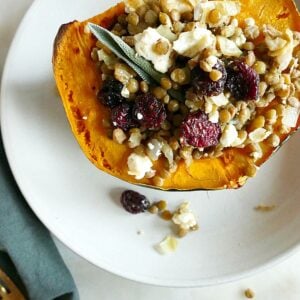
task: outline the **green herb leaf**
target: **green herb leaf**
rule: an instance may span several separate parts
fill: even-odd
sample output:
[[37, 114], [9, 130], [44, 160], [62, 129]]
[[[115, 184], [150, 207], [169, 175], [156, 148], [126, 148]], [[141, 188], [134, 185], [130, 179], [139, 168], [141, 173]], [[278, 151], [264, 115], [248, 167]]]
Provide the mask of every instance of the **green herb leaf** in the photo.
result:
[[[96, 38], [108, 48], [117, 56], [125, 62], [144, 80], [149, 84], [153, 84], [155, 83], [160, 84], [161, 79], [164, 75], [154, 69], [151, 63], [139, 55], [119, 37], [115, 35], [106, 29], [98, 25], [92, 23], [88, 23], [89, 28]], [[180, 101], [184, 101], [185, 97], [179, 90], [174, 90], [172, 89], [167, 91], [170, 95], [170, 96]]]
[[110, 36], [107, 32], [103, 30], [103, 28], [97, 25], [90, 23], [88, 25], [91, 31], [98, 40], [108, 48], [118, 57], [128, 64], [142, 79], [150, 84], [155, 82], [152, 77], [135, 64], [129, 59], [118, 45]]

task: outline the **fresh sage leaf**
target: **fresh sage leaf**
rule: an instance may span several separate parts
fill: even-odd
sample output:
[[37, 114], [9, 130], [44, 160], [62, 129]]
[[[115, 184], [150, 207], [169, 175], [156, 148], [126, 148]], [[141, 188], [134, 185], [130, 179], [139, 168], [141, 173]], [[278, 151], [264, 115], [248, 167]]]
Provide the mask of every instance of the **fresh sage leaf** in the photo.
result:
[[[98, 25], [92, 23], [88, 23], [89, 28], [95, 37], [108, 48], [117, 56], [125, 62], [144, 80], [151, 85], [155, 83], [160, 84], [161, 79], [164, 75], [154, 69], [151, 63], [139, 55], [119, 37], [115, 35], [106, 29]], [[167, 91], [170, 95], [170, 96], [183, 102], [185, 98], [182, 92], [178, 90], [171, 89]]]
[[160, 82], [161, 78], [165, 75], [159, 72], [154, 69], [151, 63], [142, 57], [137, 53], [119, 37], [115, 35], [106, 29], [102, 28], [105, 32], [111, 36], [111, 37], [118, 45], [128, 57], [131, 60], [141, 68], [153, 78], [158, 82]]
[[[155, 82], [152, 77], [131, 61], [114, 41], [105, 31], [103, 31], [101, 27], [97, 25], [90, 23], [88, 25], [91, 31], [98, 40], [108, 48], [118, 57], [128, 64], [143, 80], [150, 84], [156, 83]], [[98, 29], [100, 28], [101, 30]]]

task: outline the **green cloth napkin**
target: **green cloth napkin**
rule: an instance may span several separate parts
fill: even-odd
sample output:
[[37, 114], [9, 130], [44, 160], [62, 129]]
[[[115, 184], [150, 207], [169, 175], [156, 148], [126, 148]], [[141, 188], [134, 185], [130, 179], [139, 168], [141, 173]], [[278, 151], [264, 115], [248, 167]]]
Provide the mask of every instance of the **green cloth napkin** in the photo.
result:
[[16, 184], [7, 162], [0, 133], [0, 250], [0, 264], [0, 268], [6, 272], [27, 298], [25, 299], [35, 300], [70, 299], [75, 300], [79, 299], [77, 290], [72, 277], [69, 271], [66, 267], [48, 231], [33, 213], [27, 204]]

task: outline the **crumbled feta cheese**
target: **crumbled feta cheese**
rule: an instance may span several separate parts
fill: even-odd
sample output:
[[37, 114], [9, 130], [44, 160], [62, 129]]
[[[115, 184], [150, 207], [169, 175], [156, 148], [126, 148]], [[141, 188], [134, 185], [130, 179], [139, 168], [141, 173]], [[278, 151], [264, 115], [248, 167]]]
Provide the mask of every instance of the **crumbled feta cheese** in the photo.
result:
[[[240, 3], [236, 1], [199, 1], [196, 5], [194, 9], [194, 20], [199, 21], [203, 24], [207, 23], [210, 27], [218, 27], [224, 24], [228, 24], [230, 20], [230, 17], [237, 15], [240, 11]], [[209, 17], [210, 12], [215, 9], [216, 9], [221, 12], [222, 17], [220, 18], [219, 22], [215, 23], [210, 22]]]
[[239, 135], [236, 140], [230, 145], [233, 147], [237, 147], [241, 145], [246, 141], [248, 135], [245, 131], [245, 134], [240, 137]]
[[164, 144], [156, 139], [152, 139], [148, 142], [146, 152], [147, 150], [147, 154], [152, 161], [156, 161], [159, 157], [160, 156], [163, 145]]
[[[171, 57], [172, 47], [170, 41], [160, 34], [156, 29], [149, 27], [141, 33], [134, 36], [135, 42], [135, 49], [138, 54], [153, 63], [155, 69], [160, 72], [165, 73], [167, 72], [168, 68], [172, 65], [172, 61]], [[167, 53], [162, 55], [158, 54], [154, 51], [153, 52], [153, 47], [158, 41], [162, 41], [168, 44], [169, 48]]]
[[287, 41], [282, 38], [278, 37], [277, 37], [274, 39], [269, 36], [268, 35], [265, 39], [265, 42], [267, 46], [270, 51], [275, 51], [281, 49], [285, 46], [286, 46], [287, 42]]
[[288, 127], [296, 127], [297, 125], [300, 110], [299, 107], [296, 107], [288, 106], [284, 109], [283, 113], [282, 124]]
[[177, 249], [178, 243], [177, 239], [175, 237], [168, 235], [166, 238], [157, 245], [156, 244], [155, 249], [161, 254], [167, 254], [173, 252]]
[[208, 56], [205, 60], [211, 67], [216, 66], [214, 65], [218, 62], [218, 58], [216, 56], [212, 55]]
[[257, 143], [258, 143], [266, 139], [271, 133], [264, 128], [258, 128], [253, 131], [249, 133], [249, 139], [254, 142]]
[[211, 101], [207, 100], [205, 103], [205, 113], [208, 114], [212, 112], [213, 108], [213, 103]]
[[177, 225], [181, 228], [188, 231], [197, 226], [197, 223], [195, 215], [193, 214], [189, 208], [189, 202], [185, 201], [179, 206], [173, 215], [172, 219], [173, 223]]
[[220, 50], [224, 56], [232, 56], [237, 57], [241, 56], [242, 52], [238, 47], [235, 42], [222, 36], [217, 36], [217, 41], [219, 45]]
[[208, 101], [216, 105], [217, 106], [221, 106], [225, 105], [229, 102], [228, 98], [223, 94], [225, 93], [222, 93], [216, 96], [206, 97], [205, 96], [206, 100], [207, 101]]
[[167, 159], [170, 166], [173, 163], [174, 159], [174, 154], [172, 149], [168, 143], [166, 141], [163, 145], [161, 150], [164, 155]]
[[263, 152], [262, 149], [258, 143], [253, 143], [252, 146], [254, 149], [253, 149], [254, 151], [250, 154], [251, 158], [252, 156], [254, 160], [255, 161], [259, 159], [263, 156]]
[[218, 123], [219, 121], [219, 114], [218, 107], [215, 105], [214, 104], [211, 112], [210, 112], [208, 117], [210, 122], [214, 123]]
[[160, 0], [160, 4], [162, 8], [163, 12], [168, 12], [169, 14], [172, 10], [176, 10], [180, 12], [181, 13], [189, 12], [192, 11], [193, 7], [189, 1], [187, 0]]
[[235, 35], [231, 37], [231, 40], [235, 43], [237, 47], [241, 47], [247, 40], [244, 34], [240, 34], [240, 35], [235, 36], [237, 35]]
[[293, 56], [293, 52], [294, 48], [297, 44], [294, 39], [292, 30], [287, 29], [283, 34], [270, 26], [267, 25], [263, 27], [263, 31], [265, 35], [265, 41], [267, 46], [270, 51], [269, 55], [273, 57], [277, 63], [279, 72], [281, 72], [287, 68], [292, 60]]
[[244, 21], [246, 26], [254, 26], [255, 24], [255, 20], [252, 18], [246, 18]]
[[121, 144], [127, 139], [127, 137], [123, 130], [121, 128], [117, 128], [113, 130], [113, 140], [118, 143]]
[[128, 144], [129, 148], [134, 148], [140, 145], [141, 143], [142, 137], [142, 133], [141, 135], [140, 131], [136, 131], [138, 132], [133, 132], [131, 133], [129, 138], [128, 140]]
[[222, 135], [220, 139], [220, 142], [223, 147], [230, 147], [238, 137], [238, 133], [234, 125], [230, 124], [226, 125], [223, 131]]
[[197, 27], [192, 30], [187, 32], [180, 33], [179, 37], [173, 44], [173, 48], [176, 52], [180, 54], [191, 58], [198, 54], [201, 51], [206, 48], [210, 47], [214, 44], [215, 40], [215, 38], [211, 31], [204, 28], [199, 28]]
[[156, 29], [159, 34], [167, 39], [171, 42], [175, 41], [177, 39], [177, 35], [172, 32], [169, 25], [161, 25]]
[[137, 180], [141, 179], [145, 177], [146, 173], [150, 172], [153, 165], [149, 157], [144, 155], [139, 155], [135, 153], [131, 153], [133, 154], [130, 154], [127, 161], [128, 169], [128, 174], [134, 176]]
[[286, 69], [289, 65], [292, 59], [293, 55], [293, 51], [295, 46], [293, 36], [293, 34], [291, 30], [286, 30], [286, 32], [285, 34], [288, 40], [288, 44], [280, 51], [280, 55], [276, 56], [276, 60], [278, 64], [278, 67], [279, 71], [282, 71]]

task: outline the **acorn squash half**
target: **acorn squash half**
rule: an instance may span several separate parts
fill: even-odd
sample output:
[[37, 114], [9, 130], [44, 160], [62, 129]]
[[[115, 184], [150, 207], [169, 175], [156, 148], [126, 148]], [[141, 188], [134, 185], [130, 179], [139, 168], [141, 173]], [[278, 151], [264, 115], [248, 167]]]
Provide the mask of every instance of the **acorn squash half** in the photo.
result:
[[[128, 175], [127, 158], [132, 150], [124, 144], [118, 144], [108, 137], [105, 129], [102, 124], [102, 119], [108, 116], [109, 112], [96, 98], [96, 94], [101, 84], [101, 77], [91, 56], [91, 52], [97, 40], [85, 29], [88, 22], [95, 23], [107, 28], [116, 22], [118, 16], [124, 12], [124, 4], [120, 3], [103, 13], [83, 22], [75, 21], [61, 26], [54, 42], [53, 63], [54, 77], [72, 130], [80, 146], [87, 157], [95, 166], [109, 174], [131, 183], [145, 185], [154, 187], [151, 179], [136, 180], [133, 176]], [[216, 158], [205, 158], [193, 161], [188, 168], [183, 162], [179, 164], [177, 171], [168, 178], [160, 188], [166, 190], [183, 190], [236, 188], [244, 184], [254, 164], [246, 147], [245, 149], [231, 148], [225, 148], [223, 156]], [[295, 4], [292, 0], [241, 0], [241, 12], [237, 19], [242, 20], [248, 17], [253, 17], [258, 25], [269, 24], [280, 30], [287, 28], [300, 31], [300, 16]], [[263, 157], [254, 163], [259, 166], [268, 159], [299, 126], [299, 117], [297, 125], [289, 133], [283, 134], [278, 133], [281, 143], [275, 150], [262, 141]], [[162, 168], [162, 160], [155, 163], [155, 170]], [[270, 104], [275, 105], [276, 100]]]

